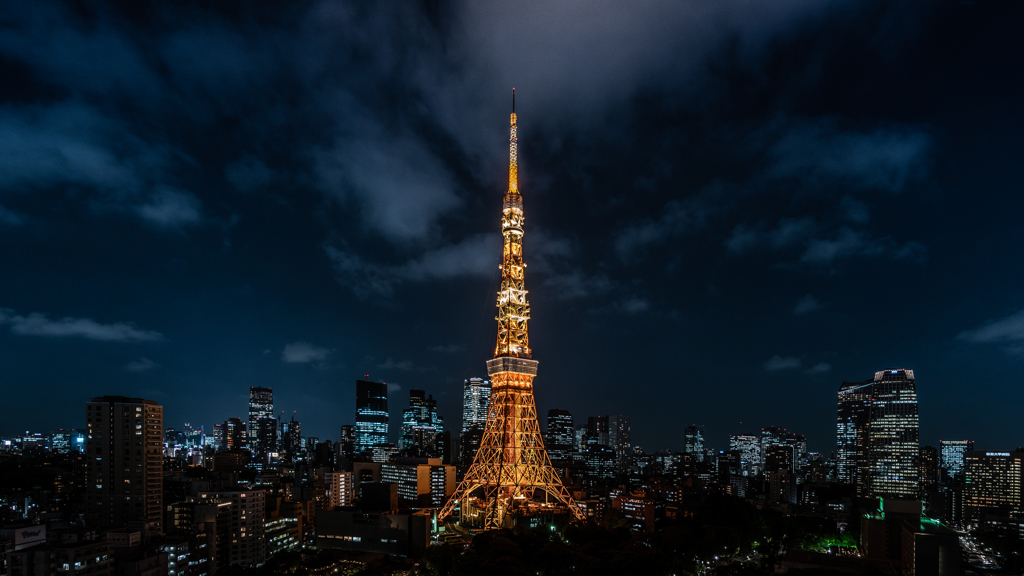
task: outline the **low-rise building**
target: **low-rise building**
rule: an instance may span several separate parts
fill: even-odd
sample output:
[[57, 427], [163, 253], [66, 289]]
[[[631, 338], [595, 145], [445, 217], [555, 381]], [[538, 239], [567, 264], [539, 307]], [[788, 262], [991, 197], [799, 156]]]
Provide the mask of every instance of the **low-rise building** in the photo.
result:
[[441, 506], [454, 491], [456, 486], [455, 466], [442, 465], [440, 458], [398, 458], [395, 463], [389, 463], [381, 465], [381, 481], [398, 485], [398, 496], [401, 503], [408, 506], [423, 507]]
[[431, 527], [431, 516], [425, 513], [401, 514], [382, 514], [340, 509], [320, 512], [317, 528], [317, 550], [333, 549], [407, 556], [417, 555], [423, 552], [429, 544]]

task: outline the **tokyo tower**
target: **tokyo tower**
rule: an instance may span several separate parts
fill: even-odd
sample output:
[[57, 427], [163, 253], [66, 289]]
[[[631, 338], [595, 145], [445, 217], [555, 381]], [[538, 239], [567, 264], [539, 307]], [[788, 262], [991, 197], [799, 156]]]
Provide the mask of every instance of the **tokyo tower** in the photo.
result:
[[529, 344], [527, 323], [531, 315], [524, 280], [525, 265], [523, 257], [524, 217], [523, 199], [518, 187], [517, 130], [513, 88], [513, 106], [511, 115], [509, 185], [503, 199], [502, 216], [503, 252], [501, 288], [497, 296], [497, 340], [494, 358], [486, 362], [492, 384], [490, 405], [479, 449], [469, 470], [438, 516], [441, 522], [460, 507], [461, 523], [492, 529], [512, 527], [517, 515], [569, 512], [582, 521], [585, 516], [566, 489], [552, 466], [541, 436], [533, 390], [533, 380], [537, 373], [538, 362], [533, 359]]

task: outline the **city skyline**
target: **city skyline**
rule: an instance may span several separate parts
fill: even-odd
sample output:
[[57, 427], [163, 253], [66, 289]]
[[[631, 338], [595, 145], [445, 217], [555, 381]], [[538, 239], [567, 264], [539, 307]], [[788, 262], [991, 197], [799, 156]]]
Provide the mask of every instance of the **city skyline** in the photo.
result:
[[[228, 9], [198, 9], [183, 19], [167, 19], [161, 7], [75, 12], [62, 3], [40, 2], [37, 10], [4, 6], [3, 65], [12, 81], [0, 93], [0, 143], [9, 159], [0, 173], [0, 351], [10, 410], [0, 435], [83, 427], [80, 403], [107, 394], [159, 401], [168, 428], [247, 419], [250, 387], [273, 388], [275, 415], [296, 413], [304, 435], [334, 439], [355, 412], [353, 381], [365, 376], [388, 384], [393, 442], [410, 388], [432, 393], [449, 431], [457, 431], [465, 379], [483, 376], [492, 344], [497, 246], [493, 212], [503, 192], [507, 90], [518, 87], [524, 188], [531, 193], [531, 304], [538, 319], [531, 330], [540, 363], [538, 414], [560, 407], [580, 418], [618, 413], [631, 419], [632, 442], [649, 451], [683, 448], [679, 422], [704, 426], [706, 446], [727, 450], [729, 437], [775, 426], [806, 436], [809, 450], [827, 453], [835, 448], [835, 391], [887, 368], [915, 371], [922, 445], [970, 437], [980, 450], [1013, 451], [1020, 442], [1016, 413], [1024, 316], [1017, 215], [1024, 209], [1015, 174], [1024, 86], [986, 55], [1018, 53], [1001, 4], [841, 3], [830, 6], [720, 4], [709, 17], [671, 6], [602, 17], [615, 24], [607, 35], [586, 26], [562, 35], [545, 26], [564, 5], [528, 5], [517, 12], [453, 5], [422, 13], [407, 7], [376, 7], [363, 14], [318, 3], [266, 10], [251, 21]], [[494, 31], [507, 29], [536, 41], [510, 52]], [[354, 23], [374, 32], [371, 41], [348, 32]], [[394, 19], [409, 23], [415, 34], [394, 34]]]

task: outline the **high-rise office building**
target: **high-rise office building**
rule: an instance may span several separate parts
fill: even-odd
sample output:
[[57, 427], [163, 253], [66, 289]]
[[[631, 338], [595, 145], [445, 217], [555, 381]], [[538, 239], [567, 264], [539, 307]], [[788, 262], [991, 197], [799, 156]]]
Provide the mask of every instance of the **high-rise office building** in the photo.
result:
[[88, 509], [101, 527], [120, 527], [132, 522], [144, 522], [148, 530], [158, 534], [162, 532], [163, 508], [163, 407], [154, 401], [116, 396], [103, 396], [91, 400], [86, 407], [87, 438], [86, 442], [87, 474], [86, 500]]
[[964, 473], [967, 454], [974, 451], [974, 441], [968, 440], [940, 440], [941, 466], [947, 477], [951, 479], [961, 475]]
[[765, 445], [765, 473], [768, 481], [769, 493], [769, 502], [781, 502], [796, 503], [797, 493], [797, 484], [795, 472], [797, 465], [796, 461], [797, 451], [792, 445], [783, 443]]
[[66, 454], [73, 450], [73, 430], [67, 430], [61, 429], [50, 433], [50, 450], [57, 453]]
[[616, 455], [612, 449], [608, 446], [603, 444], [594, 444], [589, 446], [584, 456], [585, 469], [584, 476], [584, 484], [589, 488], [594, 488], [606, 482], [615, 478], [617, 472]]
[[574, 424], [572, 415], [569, 411], [555, 408], [548, 411], [547, 420], [547, 430], [545, 441], [548, 454], [552, 460], [564, 461], [571, 460], [574, 446]]
[[759, 435], [755, 434], [730, 435], [729, 447], [730, 445], [730, 451], [738, 451], [741, 457], [741, 461], [746, 463], [745, 471], [745, 475], [756, 476], [762, 469], [762, 462], [763, 458], [762, 454], [761, 439]]
[[697, 462], [703, 462], [705, 458], [704, 431], [704, 426], [690, 425], [684, 429], [684, 452], [693, 455]]
[[615, 467], [618, 473], [628, 472], [631, 463], [632, 453], [630, 442], [630, 417], [619, 415], [606, 415], [588, 417], [588, 441], [594, 444], [606, 446], [611, 449], [614, 454]]
[[574, 428], [574, 440], [573, 445], [575, 454], [581, 454], [585, 453], [589, 444], [594, 443], [589, 441], [589, 427], [586, 425], [581, 425]]
[[443, 431], [443, 419], [438, 415], [436, 401], [422, 390], [412, 389], [409, 394], [409, 407], [403, 411], [403, 421], [399, 444], [400, 450], [413, 451], [417, 456], [430, 457], [440, 457], [438, 438]]
[[352, 424], [341, 425], [339, 447], [341, 457], [350, 458], [355, 454], [355, 428]]
[[472, 463], [481, 442], [490, 402], [492, 384], [490, 380], [475, 377], [464, 380], [463, 399], [463, 418], [462, 429], [459, 439], [460, 462], [464, 465], [468, 465]]
[[968, 453], [965, 460], [964, 505], [965, 520], [977, 522], [984, 513], [1007, 515], [1012, 512], [1020, 512], [1024, 503], [1021, 490], [1024, 485], [1024, 451], [1006, 452], [973, 451]]
[[246, 422], [238, 418], [230, 418], [222, 424], [223, 443], [218, 449], [233, 450], [246, 448], [247, 442], [247, 433]]
[[271, 455], [278, 452], [278, 422], [277, 418], [271, 416], [258, 419], [256, 423], [258, 430], [258, 435], [256, 439], [255, 454], [260, 463], [267, 463]]
[[222, 423], [218, 423], [214, 425], [212, 437], [212, 445], [217, 450], [223, 449], [226, 443], [225, 425]]
[[[260, 419], [271, 418], [274, 416], [273, 388], [250, 387], [247, 430], [247, 446], [255, 453], [264, 453], [269, 450], [259, 447], [259, 439], [261, 435]], [[265, 432], [262, 437], [268, 437]]]
[[293, 414], [290, 421], [282, 423], [281, 428], [281, 448], [288, 462], [294, 462], [301, 451], [302, 453], [301, 428], [301, 423], [295, 419], [295, 415]]
[[915, 378], [912, 370], [886, 370], [875, 373], [869, 421], [869, 443], [868, 453], [869, 488], [868, 497], [916, 498], [918, 494], [918, 461], [920, 450], [918, 409]]
[[356, 380], [355, 452], [361, 453], [381, 444], [387, 443], [388, 439], [389, 416], [387, 398], [387, 384], [361, 380]]
[[463, 416], [462, 433], [467, 432], [470, 428], [477, 427], [482, 430], [486, 422], [492, 387], [490, 380], [479, 378], [469, 378], [464, 381], [463, 400]]
[[939, 451], [933, 446], [921, 446], [919, 456], [919, 486], [922, 497], [925, 493], [934, 492], [938, 490], [939, 468]]
[[867, 478], [867, 420], [874, 380], [857, 382], [844, 382], [838, 392], [836, 474], [837, 480], [841, 483], [852, 484], [862, 487]]
[[[785, 446], [792, 450], [793, 454], [792, 463], [792, 469], [795, 474], [802, 469], [802, 463], [806, 457], [807, 449], [806, 440], [805, 436], [790, 432], [784, 428], [776, 427], [761, 428], [761, 453], [764, 460], [767, 457], [768, 449], [774, 446]], [[767, 463], [762, 460], [762, 466]]]
[[844, 383], [839, 390], [837, 441], [840, 479], [850, 478], [859, 496], [895, 498], [916, 498], [919, 490], [919, 425], [915, 378], [912, 370], [897, 369], [876, 372], [873, 379], [859, 383]]

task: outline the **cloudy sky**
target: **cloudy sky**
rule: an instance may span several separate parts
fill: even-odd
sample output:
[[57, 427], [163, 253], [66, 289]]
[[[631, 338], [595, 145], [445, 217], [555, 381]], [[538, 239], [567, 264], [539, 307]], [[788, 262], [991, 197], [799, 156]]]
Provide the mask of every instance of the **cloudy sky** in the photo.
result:
[[1024, 162], [1024, 37], [1018, 33], [1022, 2], [749, 0], [476, 2], [372, 3], [320, 2], [118, 2], [37, 0], [0, 6], [0, 370], [5, 396], [1, 435], [83, 425], [83, 402], [104, 393], [139, 396], [163, 402], [167, 426], [213, 423], [245, 414], [248, 386], [273, 386], [278, 410], [297, 415], [306, 433], [332, 439], [354, 416], [354, 380], [363, 375], [390, 383], [393, 423], [414, 387], [434, 394], [451, 429], [459, 427], [461, 381], [481, 374], [494, 345], [500, 198], [506, 182], [510, 89], [516, 86], [522, 187], [527, 210], [526, 250], [539, 409], [565, 408], [578, 418], [612, 412], [632, 416], [634, 441], [649, 451], [680, 447], [683, 424], [705, 424], [713, 447], [724, 448], [727, 435], [776, 424], [807, 435], [812, 450], [832, 451], [837, 387], [889, 367], [913, 368], [917, 376], [923, 442], [968, 437], [993, 450], [1024, 446], [1019, 412], [1024, 398], [1024, 202], [1019, 173]]

